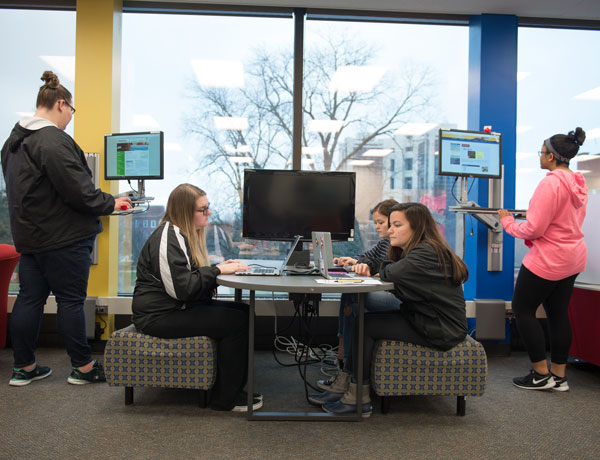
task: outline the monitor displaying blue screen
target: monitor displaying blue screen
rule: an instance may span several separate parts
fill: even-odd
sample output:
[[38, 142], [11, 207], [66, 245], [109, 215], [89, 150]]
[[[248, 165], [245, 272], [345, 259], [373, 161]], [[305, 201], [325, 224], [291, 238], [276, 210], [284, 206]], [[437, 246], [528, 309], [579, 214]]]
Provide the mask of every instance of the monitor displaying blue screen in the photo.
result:
[[440, 129], [439, 138], [439, 175], [491, 178], [502, 178], [502, 135], [498, 133], [488, 133], [484, 132]]
[[105, 180], [126, 180], [135, 179], [139, 180], [152, 179], [163, 179], [164, 136], [162, 131], [150, 132], [126, 133], [107, 134], [104, 139], [105, 155]]

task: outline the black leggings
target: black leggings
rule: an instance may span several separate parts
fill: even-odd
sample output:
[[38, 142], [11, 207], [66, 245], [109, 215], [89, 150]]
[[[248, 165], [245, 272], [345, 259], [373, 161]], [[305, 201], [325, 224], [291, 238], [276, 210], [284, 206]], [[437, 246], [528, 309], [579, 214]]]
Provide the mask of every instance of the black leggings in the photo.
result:
[[[377, 340], [387, 339], [403, 341], [428, 347], [432, 346], [423, 335], [418, 332], [400, 311], [392, 312], [380, 312], [366, 313], [364, 317], [363, 378], [363, 382], [368, 382], [370, 378], [370, 372], [374, 349]], [[358, 367], [358, 322], [354, 328], [354, 335], [352, 351], [352, 361], [350, 359], [346, 368], [352, 372], [355, 379], [357, 376], [356, 371]]]
[[233, 408], [236, 397], [246, 384], [247, 380], [248, 356], [248, 336], [249, 322], [248, 305], [243, 303], [226, 301], [211, 300], [203, 303], [187, 304], [185, 310], [178, 310], [167, 313], [144, 328], [144, 333], [152, 336], [169, 339], [187, 337], [206, 336], [217, 340], [217, 374], [216, 381], [211, 393], [211, 408], [219, 410], [229, 410]]
[[541, 303], [544, 307], [548, 320], [551, 348], [551, 362], [558, 364], [566, 364], [572, 336], [568, 313], [568, 306], [577, 274], [557, 281], [546, 280], [534, 274], [522, 264], [517, 278], [512, 303], [512, 308], [516, 318], [519, 331], [525, 343], [531, 362], [538, 362], [546, 359], [545, 341], [543, 329], [536, 317], [536, 310]]

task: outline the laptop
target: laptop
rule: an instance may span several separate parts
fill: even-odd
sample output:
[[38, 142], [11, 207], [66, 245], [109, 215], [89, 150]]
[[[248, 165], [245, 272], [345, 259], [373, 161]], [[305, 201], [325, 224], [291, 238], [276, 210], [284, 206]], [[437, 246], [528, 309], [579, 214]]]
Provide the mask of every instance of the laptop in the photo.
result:
[[246, 276], [278, 276], [282, 275], [297, 245], [301, 238], [301, 236], [296, 236], [294, 241], [292, 244], [290, 249], [282, 263], [280, 268], [268, 267], [252, 267], [246, 271], [241, 271], [235, 272], [235, 275]]
[[333, 255], [330, 232], [312, 232], [313, 254], [314, 264], [320, 275], [327, 279], [347, 279], [357, 277], [354, 273], [350, 274], [342, 267], [333, 266]]

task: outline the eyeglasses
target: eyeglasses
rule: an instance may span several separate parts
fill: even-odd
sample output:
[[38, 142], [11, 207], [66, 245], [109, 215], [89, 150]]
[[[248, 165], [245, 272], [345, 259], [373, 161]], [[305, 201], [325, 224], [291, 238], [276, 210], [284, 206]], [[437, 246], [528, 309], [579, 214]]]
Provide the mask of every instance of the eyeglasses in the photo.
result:
[[549, 152], [538, 151], [538, 157], [542, 157], [540, 156], [545, 155], [549, 153]]
[[70, 104], [69, 104], [65, 99], [64, 102], [70, 109], [73, 115], [76, 111], [76, 109]]
[[209, 212], [210, 203], [207, 204], [207, 205], [196, 210], [196, 212], [204, 213], [202, 214], [205, 216], [207, 216]]

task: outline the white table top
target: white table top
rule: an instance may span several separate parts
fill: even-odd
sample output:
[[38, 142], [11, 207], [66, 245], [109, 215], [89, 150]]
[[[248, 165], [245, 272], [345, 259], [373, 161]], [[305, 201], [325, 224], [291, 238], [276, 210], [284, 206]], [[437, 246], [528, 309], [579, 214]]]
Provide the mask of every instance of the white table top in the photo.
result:
[[304, 275], [260, 276], [220, 275], [217, 278], [218, 284], [237, 289], [242, 289], [258, 291], [264, 291], [298, 293], [357, 293], [390, 290], [394, 289], [393, 283], [387, 282], [382, 282], [379, 284], [369, 284], [350, 282], [343, 282], [332, 284], [323, 284], [317, 283], [316, 279], [324, 279], [318, 276]]

